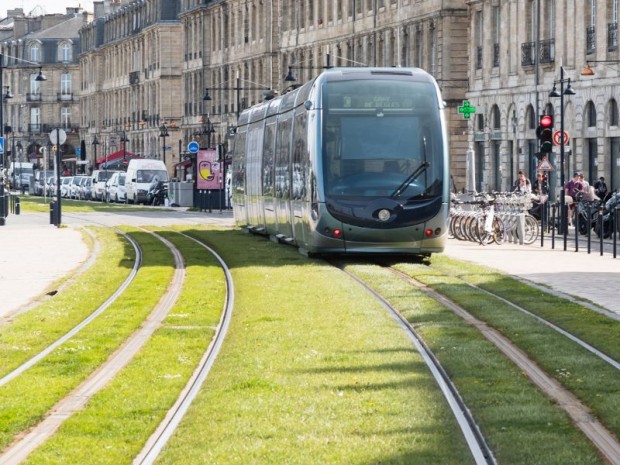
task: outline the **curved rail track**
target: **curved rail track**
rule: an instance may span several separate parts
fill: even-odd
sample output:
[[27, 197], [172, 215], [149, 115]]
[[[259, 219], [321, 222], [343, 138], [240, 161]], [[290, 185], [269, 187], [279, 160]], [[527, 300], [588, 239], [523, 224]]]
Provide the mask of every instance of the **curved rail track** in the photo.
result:
[[15, 369], [0, 379], [0, 387], [4, 385], [21, 374], [44, 358], [61, 345], [80, 332], [86, 326], [107, 309], [125, 290], [135, 278], [142, 261], [142, 252], [136, 241], [128, 235], [119, 230], [115, 230], [126, 238], [132, 245], [135, 252], [135, 257], [134, 265], [130, 273], [113, 294], [99, 307], [77, 325], [68, 332]]
[[464, 436], [473, 457], [477, 465], [496, 465], [497, 463], [493, 454], [485, 439], [476, 423], [474, 418], [457, 389], [438, 360], [423, 340], [404, 316], [397, 310], [382, 296], [369, 285], [354, 274], [347, 271], [344, 267], [332, 262], [336, 266], [359, 283], [376, 298], [396, 320], [407, 334], [421, 355], [436, 381], [448, 403]]
[[[592, 416], [589, 408], [580, 401], [577, 397], [541, 368], [533, 361], [509, 339], [491, 327], [439, 292], [427, 286], [410, 275], [389, 266], [386, 268], [396, 276], [410, 284], [452, 311], [473, 327], [492, 343], [527, 376], [547, 397], [552, 399], [562, 409], [569, 415], [573, 422], [585, 435], [605, 458], [612, 464], [620, 464], [620, 442], [604, 425]], [[465, 281], [461, 280], [471, 286], [496, 298], [554, 330], [576, 343], [616, 369], [620, 369], [620, 363], [574, 335], [545, 319], [500, 296]], [[383, 296], [379, 296], [373, 289], [368, 289], [400, 319], [407, 329], [411, 325], [391, 307]], [[354, 275], [348, 272], [367, 288], [370, 286]], [[472, 433], [478, 432], [476, 427]]]
[[[180, 295], [185, 277], [185, 271], [183, 257], [173, 244], [158, 234], [144, 229], [155, 236], [169, 248], [174, 256], [176, 271], [170, 286], [141, 329], [134, 333], [112, 357], [75, 390], [66, 396], [53, 407], [52, 414], [25, 434], [0, 455], [0, 462], [6, 465], [20, 463], [35, 449], [53, 435], [63, 422], [87, 403], [90, 398], [104, 386], [133, 358], [166, 316]], [[203, 384], [218, 354], [229, 327], [234, 305], [234, 285], [230, 270], [220, 255], [213, 249], [198, 239], [178, 231], [174, 231], [198, 244], [214, 256], [224, 271], [226, 288], [223, 312], [212, 340], [182, 392], [157, 429], [146, 442], [143, 449], [133, 461], [137, 464], [152, 464], [175, 431]], [[111, 297], [95, 311], [70, 331], [0, 380], [0, 386], [7, 383], [24, 372], [72, 337], [108, 308], [134, 280], [142, 261], [142, 252], [137, 242], [129, 235], [119, 231], [130, 241], [136, 252], [136, 260], [132, 271]]]
[[193, 237], [182, 234], [210, 252], [218, 261], [224, 271], [226, 286], [226, 295], [223, 312], [215, 334], [193, 375], [189, 381], [175, 404], [169, 411], [164, 420], [149, 439], [141, 452], [134, 460], [134, 464], [153, 464], [157, 457], [176, 429], [199, 391], [211, 368], [218, 354], [229, 327], [234, 306], [234, 284], [230, 270], [225, 262], [217, 252], [207, 245]]

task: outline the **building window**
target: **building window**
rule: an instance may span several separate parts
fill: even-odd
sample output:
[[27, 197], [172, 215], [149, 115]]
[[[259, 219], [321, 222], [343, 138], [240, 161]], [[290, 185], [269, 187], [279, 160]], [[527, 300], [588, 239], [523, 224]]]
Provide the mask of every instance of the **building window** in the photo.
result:
[[61, 75], [61, 95], [67, 96], [72, 94], [72, 75], [67, 73]]
[[608, 112], [609, 126], [618, 126], [619, 118], [618, 105], [615, 99], [611, 99], [609, 102], [608, 107]]
[[596, 110], [594, 104], [590, 100], [586, 106], [586, 116], [587, 126], [590, 127], [596, 127]]
[[60, 116], [61, 122], [61, 126], [66, 129], [70, 129], [70, 121], [71, 109], [68, 107], [62, 107]]
[[69, 62], [71, 62], [73, 58], [72, 49], [72, 45], [69, 43], [65, 42], [60, 45], [59, 50], [59, 55], [60, 61], [64, 63]]
[[41, 49], [39, 44], [35, 43], [34, 43], [30, 45], [30, 61], [37, 62], [39, 62], [41, 58]]

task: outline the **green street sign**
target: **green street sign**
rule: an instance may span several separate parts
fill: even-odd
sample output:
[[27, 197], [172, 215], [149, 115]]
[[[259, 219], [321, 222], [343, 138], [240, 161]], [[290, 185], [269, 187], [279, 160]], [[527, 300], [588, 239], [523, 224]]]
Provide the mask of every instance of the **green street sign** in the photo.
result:
[[475, 113], [476, 112], [476, 108], [471, 105], [469, 101], [463, 101], [463, 105], [459, 107], [458, 108], [458, 112], [462, 114], [464, 118], [469, 119], [470, 115]]

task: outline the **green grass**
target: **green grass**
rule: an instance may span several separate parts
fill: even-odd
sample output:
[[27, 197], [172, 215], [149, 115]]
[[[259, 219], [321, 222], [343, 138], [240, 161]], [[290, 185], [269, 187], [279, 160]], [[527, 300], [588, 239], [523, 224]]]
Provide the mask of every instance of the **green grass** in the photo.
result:
[[[30, 457], [28, 463], [54, 463], [54, 457], [62, 457], [63, 463], [108, 463], [112, 464], [131, 463], [132, 458], [139, 453], [143, 444], [175, 401], [209, 344], [219, 321], [224, 302], [224, 280], [221, 268], [205, 249], [175, 233], [157, 231], [177, 246], [186, 260], [186, 278], [181, 295], [161, 327], [141, 350], [139, 355], [104, 389], [93, 397], [85, 410], [77, 413], [64, 423], [57, 434]], [[97, 451], [96, 458], [92, 453], [93, 449]]]
[[[117, 301], [110, 306], [100, 317], [87, 326], [75, 337], [59, 347], [46, 358], [19, 377], [0, 388], [0, 448], [4, 448], [17, 434], [40, 421], [53, 405], [65, 396], [85, 379], [115, 351], [124, 340], [140, 326], [164, 292], [172, 276], [173, 262], [169, 250], [159, 241], [148, 234], [132, 230], [131, 234], [142, 247], [144, 256], [143, 264], [134, 281]], [[82, 300], [79, 292], [73, 296], [77, 303]]]
[[[5, 375], [66, 333], [104, 303], [125, 279], [131, 270], [135, 258], [133, 247], [120, 235], [107, 228], [95, 228], [97, 239], [100, 243], [100, 252], [93, 265], [74, 280], [70, 280], [64, 288], [54, 296], [45, 300], [38, 306], [14, 318], [11, 323], [0, 326], [0, 377]], [[58, 281], [51, 287], [57, 289]]]
[[[104, 203], [96, 201], [85, 201], [65, 199], [61, 199], [61, 206], [62, 212], [73, 213], [79, 212], [86, 213], [84, 212], [137, 211], [152, 211], [154, 207], [140, 207], [135, 205], [108, 203]], [[47, 199], [37, 196], [20, 196], [21, 209], [25, 212], [50, 212], [50, 202], [55, 201], [56, 197], [47, 197]], [[155, 207], [160, 209], [163, 207]]]
[[353, 281], [320, 261], [309, 261], [292, 249], [234, 232], [208, 233], [194, 232], [215, 245], [231, 266], [236, 285], [235, 310], [230, 332], [208, 380], [159, 462], [172, 464], [185, 463], [303, 464], [312, 463], [401, 464], [420, 463], [463, 464], [472, 462], [461, 435], [449, 410], [424, 364], [410, 342], [386, 312]]
[[[499, 300], [469, 286], [458, 278], [466, 279], [518, 303], [526, 309], [547, 319], [575, 334], [615, 359], [620, 361], [620, 322], [607, 317], [580, 305], [547, 293], [481, 267], [459, 264], [444, 257], [435, 261], [431, 270], [420, 267], [413, 271], [420, 280], [444, 293], [475, 316], [506, 335], [544, 369], [591, 408], [593, 412], [616, 436], [620, 436], [620, 392], [617, 387], [620, 382], [620, 375], [616, 369], [560, 334]], [[443, 271], [453, 273], [454, 277], [448, 277]]]
[[[485, 435], [499, 463], [506, 464], [584, 465], [602, 463], [592, 446], [572, 424], [567, 415], [562, 412], [524, 377], [520, 370], [510, 362], [474, 328], [464, 324], [461, 319], [438, 303], [387, 271], [374, 266], [352, 266], [351, 270], [374, 285], [383, 295], [390, 296], [390, 302], [404, 314], [431, 348], [454, 381]], [[418, 279], [429, 282], [432, 275], [438, 283], [447, 278], [421, 264], [401, 266]], [[462, 286], [449, 293], [460, 304], [471, 297], [472, 292]], [[475, 302], [480, 312], [491, 311], [497, 307], [497, 303], [481, 298]], [[449, 286], [436, 284], [443, 293]]]
[[[220, 354], [201, 392], [161, 457], [158, 463], [289, 464], [326, 463], [385, 464], [458, 464], [473, 463], [456, 422], [420, 356], [395, 322], [356, 282], [320, 261], [303, 258], [295, 250], [234, 230], [180, 228], [216, 248], [231, 266], [236, 288], [233, 322]], [[187, 279], [176, 307], [136, 358], [80, 412], [69, 419], [52, 439], [32, 454], [27, 463], [129, 464], [177, 397], [212, 336], [223, 304], [223, 275], [204, 249], [172, 232], [160, 232], [180, 248], [187, 266]], [[358, 265], [349, 268], [375, 284], [411, 320], [455, 380], [501, 464], [589, 465], [602, 463], [593, 448], [562, 411], [533, 387], [529, 380], [474, 329], [439, 304], [379, 267]], [[84, 333], [54, 353], [52, 357], [0, 391], [0, 445], [42, 417], [53, 402], [66, 394], [139, 325], [172, 273], [172, 258], [149, 234], [133, 232], [150, 256], [140, 274], [140, 282], [130, 288], [124, 307], [111, 309]], [[544, 346], [548, 352], [570, 353], [574, 345], [551, 339], [528, 321], [448, 274], [449, 268], [484, 280], [481, 271], [434, 258], [432, 266], [404, 265], [402, 269], [449, 293], [520, 343]], [[597, 365], [592, 366], [590, 390], [608, 375]], [[602, 391], [593, 396], [604, 410], [616, 391]], [[523, 300], [534, 300], [531, 288], [519, 289]], [[575, 373], [567, 369], [556, 373], [559, 378], [572, 378]], [[512, 285], [496, 275], [488, 279], [504, 283], [508, 293]], [[569, 380], [582, 387], [590, 381], [576, 378]], [[610, 388], [618, 383], [616, 376], [607, 384]]]

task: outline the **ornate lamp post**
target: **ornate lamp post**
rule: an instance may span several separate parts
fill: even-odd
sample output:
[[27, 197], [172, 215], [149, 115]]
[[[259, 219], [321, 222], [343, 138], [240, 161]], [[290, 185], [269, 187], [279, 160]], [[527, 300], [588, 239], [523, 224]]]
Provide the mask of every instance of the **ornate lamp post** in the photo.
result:
[[164, 121], [160, 127], [160, 132], [159, 137], [163, 139], [163, 144], [162, 148], [163, 152], [163, 161], [165, 166], [166, 164], [166, 138], [169, 137], [168, 128], [165, 121]]
[[[560, 66], [560, 79], [554, 82], [553, 88], [548, 97], [560, 97], [560, 182], [561, 186], [560, 195], [560, 225], [563, 235], [563, 247], [566, 252], [567, 248], [567, 215], [565, 201], [565, 190], [564, 186], [565, 182], [565, 157], [564, 126], [564, 95], [574, 95], [575, 91], [572, 89], [570, 77], [565, 79], [564, 74], [564, 70], [562, 66]], [[560, 92], [557, 91], [556, 84], [560, 83]], [[568, 83], [566, 89], [564, 87], [564, 83]]]

